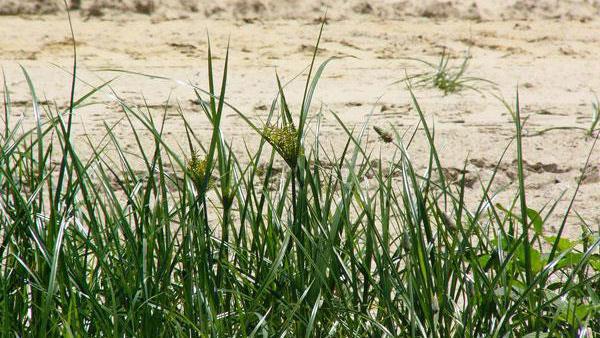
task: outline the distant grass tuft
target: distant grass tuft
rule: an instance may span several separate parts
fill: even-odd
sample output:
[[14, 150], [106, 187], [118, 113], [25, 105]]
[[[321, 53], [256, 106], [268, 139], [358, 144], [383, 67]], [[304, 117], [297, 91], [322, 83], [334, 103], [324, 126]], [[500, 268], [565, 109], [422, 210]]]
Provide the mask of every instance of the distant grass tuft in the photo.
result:
[[458, 66], [451, 65], [451, 56], [444, 47], [438, 63], [432, 63], [422, 59], [416, 58], [406, 58], [409, 60], [417, 61], [426, 65], [431, 70], [418, 74], [409, 76], [410, 79], [415, 79], [413, 85], [417, 87], [422, 86], [428, 86], [439, 89], [446, 95], [458, 92], [467, 89], [474, 90], [478, 92], [482, 92], [482, 88], [478, 85], [496, 86], [493, 82], [484, 78], [465, 76], [471, 56], [468, 52]]

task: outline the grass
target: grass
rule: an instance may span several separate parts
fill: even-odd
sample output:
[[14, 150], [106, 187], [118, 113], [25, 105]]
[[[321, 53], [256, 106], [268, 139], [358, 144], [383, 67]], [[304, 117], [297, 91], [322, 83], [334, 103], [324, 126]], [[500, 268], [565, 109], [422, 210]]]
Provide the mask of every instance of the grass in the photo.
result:
[[[490, 85], [495, 86], [494, 82], [483, 78], [468, 76], [466, 74], [471, 56], [468, 51], [465, 55], [461, 63], [454, 65], [450, 62], [452, 59], [450, 53], [447, 52], [446, 48], [443, 49], [438, 63], [434, 63], [418, 58], [410, 57], [405, 59], [419, 62], [427, 66], [430, 70], [409, 77], [413, 80], [413, 86], [437, 88], [446, 95], [469, 89], [482, 93], [479, 85]], [[400, 83], [405, 80], [402, 80], [395, 83]]]
[[[147, 107], [136, 107], [112, 92], [131, 130], [136, 149], [127, 150], [108, 124], [103, 142], [92, 144], [95, 153], [85, 158], [80, 155], [81, 144], [72, 142], [71, 117], [99, 91], [111, 90], [109, 81], [76, 98], [74, 90], [76, 57], [70, 106], [63, 111], [51, 103], [41, 105], [26, 69], [22, 70], [31, 90], [36, 127], [22, 132], [21, 121], [11, 122], [14, 114], [6, 78], [3, 91], [4, 127], [0, 140], [0, 326], [1, 336], [214, 337], [347, 337], [351, 336], [426, 337], [589, 337], [600, 334], [600, 240], [598, 232], [581, 218], [582, 238], [563, 237], [579, 187], [574, 191], [556, 234], [544, 231], [550, 215], [558, 213], [556, 203], [538, 211], [529, 207], [523, 170], [522, 129], [518, 98], [515, 103], [515, 140], [518, 152], [518, 193], [511, 205], [495, 205], [492, 187], [497, 168], [488, 182], [479, 182], [483, 198], [473, 210], [466, 207], [464, 179], [450, 185], [444, 177], [433, 134], [409, 83], [407, 87], [421, 122], [413, 129], [400, 131], [393, 125], [378, 128], [382, 149], [392, 155], [388, 161], [378, 157], [363, 142], [370, 126], [347, 126], [335, 112], [331, 113], [346, 134], [345, 148], [330, 150], [323, 145], [320, 125], [324, 112], [318, 111], [310, 126], [311, 101], [328, 60], [318, 66], [315, 49], [299, 111], [291, 111], [280, 80], [265, 125], [259, 125], [226, 101], [229, 54], [225, 55], [221, 79], [214, 74], [213, 54], [209, 43], [207, 89], [193, 88], [206, 119], [212, 127], [210, 142], [202, 143], [182, 113], [180, 117], [186, 132], [187, 156], [164, 139], [164, 126]], [[236, 154], [220, 127], [224, 110], [234, 110], [255, 132], [260, 145], [256, 151]], [[410, 161], [409, 150], [413, 137], [425, 137], [429, 143], [429, 167], [420, 174]], [[142, 132], [150, 133], [154, 146], [142, 147]], [[277, 175], [273, 164], [284, 162], [284, 170]], [[367, 173], [374, 173], [368, 185], [364, 180]]]

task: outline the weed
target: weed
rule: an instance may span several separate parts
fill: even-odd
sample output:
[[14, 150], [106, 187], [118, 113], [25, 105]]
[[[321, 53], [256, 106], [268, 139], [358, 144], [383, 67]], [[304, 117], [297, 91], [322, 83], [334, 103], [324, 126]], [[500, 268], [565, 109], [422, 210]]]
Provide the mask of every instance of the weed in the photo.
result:
[[446, 95], [458, 92], [465, 89], [474, 90], [478, 92], [483, 92], [476, 84], [485, 84], [495, 86], [495, 83], [489, 80], [478, 77], [465, 76], [471, 56], [468, 51], [459, 66], [454, 66], [450, 64], [451, 56], [444, 47], [438, 64], [432, 63], [423, 59], [415, 58], [406, 58], [406, 59], [420, 62], [429, 67], [430, 71], [410, 76], [407, 78], [415, 79], [413, 86], [430, 86], [439, 89]]

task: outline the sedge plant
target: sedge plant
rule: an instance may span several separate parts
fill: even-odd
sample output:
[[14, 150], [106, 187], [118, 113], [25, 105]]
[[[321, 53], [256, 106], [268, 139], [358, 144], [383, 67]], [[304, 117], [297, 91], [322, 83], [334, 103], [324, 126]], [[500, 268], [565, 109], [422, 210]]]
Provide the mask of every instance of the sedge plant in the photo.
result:
[[[482, 88], [480, 85], [496, 86], [494, 82], [480, 77], [466, 76], [469, 63], [472, 57], [467, 51], [462, 61], [457, 66], [450, 62], [453, 60], [450, 54], [444, 46], [438, 63], [430, 62], [425, 59], [410, 57], [406, 60], [416, 61], [425, 65], [429, 69], [421, 73], [409, 76], [413, 81], [412, 85], [415, 87], [429, 87], [438, 89], [443, 92], [444, 96], [464, 90], [468, 89], [482, 93]], [[398, 81], [394, 83], [400, 83], [403, 81]]]

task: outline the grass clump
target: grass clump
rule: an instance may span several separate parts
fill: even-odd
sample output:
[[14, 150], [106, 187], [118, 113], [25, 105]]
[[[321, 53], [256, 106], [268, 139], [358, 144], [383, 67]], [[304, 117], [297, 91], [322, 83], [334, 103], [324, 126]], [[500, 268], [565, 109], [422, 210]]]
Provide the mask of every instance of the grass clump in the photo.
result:
[[[368, 126], [348, 126], [333, 112], [348, 141], [339, 154], [325, 149], [318, 118], [309, 144], [307, 119], [318, 80], [328, 60], [316, 68], [314, 54], [299, 111], [291, 114], [280, 82], [268, 119], [278, 119], [282, 128], [268, 122], [264, 128], [257, 127], [250, 118], [226, 101], [228, 53], [225, 57], [220, 89], [216, 86], [209, 43], [207, 89], [193, 88], [211, 129], [209, 141], [202, 143], [182, 113], [191, 158], [187, 161], [163, 138], [165, 110], [160, 124], [147, 107], [138, 108], [113, 95], [131, 129], [136, 148], [126, 151], [110, 125], [101, 144], [88, 144], [95, 151], [89, 159], [78, 156], [82, 144], [71, 143], [70, 118], [95, 93], [109, 87], [108, 82], [71, 101], [69, 109], [61, 111], [50, 103], [40, 104], [26, 70], [37, 126], [22, 133], [10, 127], [13, 113], [9, 90], [4, 80], [4, 130], [0, 138], [0, 332], [5, 336], [224, 337], [380, 337], [587, 337], [600, 333], [600, 240], [598, 232], [583, 219], [579, 220], [584, 234], [580, 240], [562, 236], [578, 192], [574, 193], [555, 234], [544, 231], [557, 204], [536, 211], [527, 203], [518, 99], [515, 105], [520, 189], [511, 205], [496, 205], [492, 185], [500, 160], [489, 182], [481, 182], [482, 199], [473, 209], [466, 206], [464, 178], [456, 185], [447, 184], [425, 115], [409, 87], [414, 107], [420, 118], [419, 129], [429, 141], [429, 166], [421, 173], [412, 164], [408, 150], [415, 133], [400, 133], [394, 126], [376, 131], [390, 149], [389, 159], [375, 158], [363, 140]], [[220, 127], [225, 108], [235, 111], [256, 133], [261, 145], [245, 156], [236, 154]], [[154, 143], [150, 147], [142, 145], [140, 130], [134, 123], [141, 124]], [[274, 176], [277, 153], [290, 167]], [[59, 153], [61, 160], [57, 166], [50, 155]], [[369, 184], [365, 184], [366, 173], [373, 173]], [[205, 157], [198, 156], [194, 149], [202, 149]], [[278, 189], [269, 189], [275, 179]], [[136, 169], [133, 159], [142, 164]]]
[[470, 54], [467, 52], [461, 63], [457, 65], [450, 64], [452, 59], [446, 48], [443, 48], [440, 58], [437, 64], [418, 58], [407, 58], [407, 59], [420, 62], [429, 67], [429, 71], [410, 76], [410, 78], [415, 79], [413, 85], [417, 87], [422, 86], [427, 86], [441, 90], [446, 95], [458, 92], [467, 89], [474, 90], [478, 92], [482, 92], [478, 84], [496, 85], [491, 81], [483, 78], [477, 77], [466, 76], [469, 62], [471, 58]]

